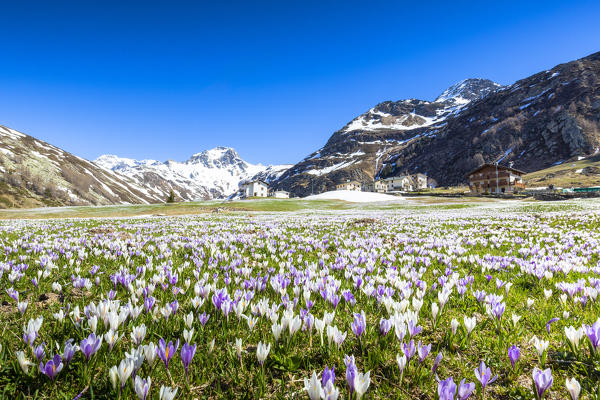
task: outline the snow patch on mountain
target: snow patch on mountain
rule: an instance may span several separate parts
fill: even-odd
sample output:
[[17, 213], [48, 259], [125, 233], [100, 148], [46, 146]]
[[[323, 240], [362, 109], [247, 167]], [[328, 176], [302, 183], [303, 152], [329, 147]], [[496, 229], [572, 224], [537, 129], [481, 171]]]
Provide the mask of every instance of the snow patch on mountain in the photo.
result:
[[502, 88], [499, 84], [486, 79], [466, 79], [446, 89], [434, 102], [414, 99], [404, 100], [393, 102], [386, 102], [379, 104], [353, 120], [342, 129], [343, 133], [358, 131], [393, 130], [404, 131], [427, 127], [443, 122], [448, 116], [457, 114], [473, 101], [480, 99]]

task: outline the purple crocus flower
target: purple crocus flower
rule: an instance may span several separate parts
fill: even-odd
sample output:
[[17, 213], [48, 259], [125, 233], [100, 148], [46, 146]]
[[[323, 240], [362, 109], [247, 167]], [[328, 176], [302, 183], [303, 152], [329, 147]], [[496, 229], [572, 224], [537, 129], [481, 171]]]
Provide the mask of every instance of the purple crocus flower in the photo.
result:
[[505, 303], [501, 302], [502, 303], [497, 303], [494, 305], [493, 306], [492, 311], [495, 317], [499, 320], [500, 320], [505, 310]]
[[532, 374], [535, 387], [536, 387], [536, 398], [540, 400], [542, 399], [546, 390], [550, 388], [553, 382], [552, 373], [550, 367], [542, 371], [535, 367]]
[[467, 399], [471, 396], [475, 389], [475, 383], [472, 382], [468, 383], [465, 382], [465, 379], [462, 379], [459, 385], [458, 390], [458, 400], [465, 400]]
[[441, 351], [436, 357], [433, 364], [432, 371], [432, 375], [435, 375], [441, 361], [442, 361], [443, 355]]
[[86, 359], [86, 362], [89, 362], [90, 357], [99, 350], [102, 342], [102, 336], [98, 337], [92, 332], [88, 337], [80, 342], [80, 348]]
[[416, 348], [413, 340], [412, 340], [407, 344], [408, 343], [403, 343], [403, 350], [407, 359], [407, 363], [411, 361], [410, 360], [414, 355], [416, 351]]
[[560, 319], [556, 317], [551, 319], [547, 322], [546, 327], [547, 333], [550, 333], [550, 325], [555, 322], [559, 320]]
[[360, 339], [366, 328], [366, 317], [363, 309], [360, 314], [356, 313], [354, 315], [354, 321], [351, 325], [352, 330], [356, 336]]
[[198, 318], [202, 326], [204, 327], [208, 321], [210, 317], [210, 314], [206, 314], [206, 312], [204, 312], [198, 316]]
[[452, 377], [450, 377], [445, 380], [438, 382], [438, 394], [439, 400], [453, 400], [456, 393], [457, 386], [454, 382]]
[[508, 349], [508, 356], [512, 365], [513, 371], [515, 368], [516, 362], [520, 357], [520, 349], [515, 344]]
[[323, 371], [322, 378], [322, 386], [326, 388], [327, 384], [330, 380], [333, 385], [335, 382], [335, 366], [333, 366], [330, 370], [327, 365]]
[[354, 392], [354, 384], [355, 378], [358, 372], [355, 362], [355, 359], [353, 355], [350, 356], [346, 355], [344, 360], [346, 367], [346, 380], [349, 387], [349, 390], [351, 394]]
[[54, 380], [55, 376], [62, 370], [63, 366], [61, 357], [57, 353], [53, 359], [48, 361], [45, 365], [41, 361], [39, 367], [41, 372], [46, 375], [49, 379]]
[[592, 345], [593, 349], [597, 352], [600, 345], [600, 319], [599, 319], [591, 326], [584, 325], [586, 332], [586, 334]]
[[380, 323], [380, 333], [382, 336], [386, 336], [389, 332], [391, 330], [392, 324], [391, 320], [381, 318]]
[[498, 377], [497, 375], [493, 377], [491, 375], [491, 370], [488, 366], [487, 368], [483, 360], [480, 364], [479, 368], [475, 370], [475, 375], [478, 381], [481, 383], [482, 387], [482, 391], [485, 391], [486, 386], [494, 382]]
[[75, 353], [79, 350], [78, 346], [72, 344], [73, 339], [70, 339], [65, 342], [65, 346], [63, 354], [63, 360], [65, 365], [68, 365], [70, 362]]
[[195, 354], [196, 350], [196, 344], [192, 345], [187, 344], [186, 342], [182, 347], [181, 352], [181, 359], [184, 366], [186, 376], [186, 380], [188, 376], [188, 368], [191, 361]]
[[177, 351], [179, 344], [179, 340], [178, 338], [175, 346], [173, 346], [173, 341], [169, 341], [168, 346], [163, 338], [159, 340], [159, 345], [157, 349], [157, 353], [159, 357], [164, 363], [166, 368], [168, 369], [168, 365], [170, 360]]
[[33, 349], [33, 353], [36, 358], [37, 362], [38, 361], [42, 360], [45, 356], [45, 353], [44, 342]]
[[431, 349], [432, 344], [426, 345], [422, 345], [421, 341], [419, 341], [417, 348], [419, 362], [422, 363], [429, 353]]
[[422, 331], [422, 327], [412, 320], [409, 320], [407, 324], [408, 330], [411, 339]]

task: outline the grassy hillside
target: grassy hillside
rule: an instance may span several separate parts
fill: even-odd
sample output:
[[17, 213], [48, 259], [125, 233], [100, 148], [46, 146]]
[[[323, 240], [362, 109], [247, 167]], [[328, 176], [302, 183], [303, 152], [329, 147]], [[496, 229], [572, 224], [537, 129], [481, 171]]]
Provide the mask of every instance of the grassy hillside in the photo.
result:
[[567, 161], [563, 163], [552, 167], [524, 175], [525, 184], [529, 187], [540, 187], [552, 184], [557, 187], [563, 187], [565, 188], [574, 187], [600, 186], [600, 153], [598, 155], [581, 160], [575, 161]]

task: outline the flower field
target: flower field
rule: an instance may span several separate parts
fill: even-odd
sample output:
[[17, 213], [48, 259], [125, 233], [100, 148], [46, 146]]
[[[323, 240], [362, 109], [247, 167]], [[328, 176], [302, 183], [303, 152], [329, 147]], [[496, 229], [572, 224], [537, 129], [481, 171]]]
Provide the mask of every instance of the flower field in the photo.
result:
[[599, 399], [600, 355], [600, 214], [594, 211], [562, 212], [478, 212], [456, 209], [417, 213], [398, 210], [307, 213], [265, 213], [154, 218], [5, 221], [0, 226], [0, 287], [1, 291], [0, 392], [3, 398], [71, 399], [75, 398], [172, 399], [204, 398], [391, 399]]

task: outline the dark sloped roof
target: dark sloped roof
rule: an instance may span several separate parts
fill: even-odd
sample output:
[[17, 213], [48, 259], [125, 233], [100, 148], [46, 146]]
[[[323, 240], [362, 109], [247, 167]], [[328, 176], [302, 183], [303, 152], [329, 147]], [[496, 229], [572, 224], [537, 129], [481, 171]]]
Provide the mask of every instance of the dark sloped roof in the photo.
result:
[[[526, 172], [507, 166], [501, 165], [497, 166], [499, 170], [506, 170], [514, 172], [518, 174], [522, 175], [526, 174]], [[490, 163], [486, 163], [481, 165], [475, 169], [467, 173], [467, 176], [477, 172], [486, 167], [496, 167], [496, 164]]]

